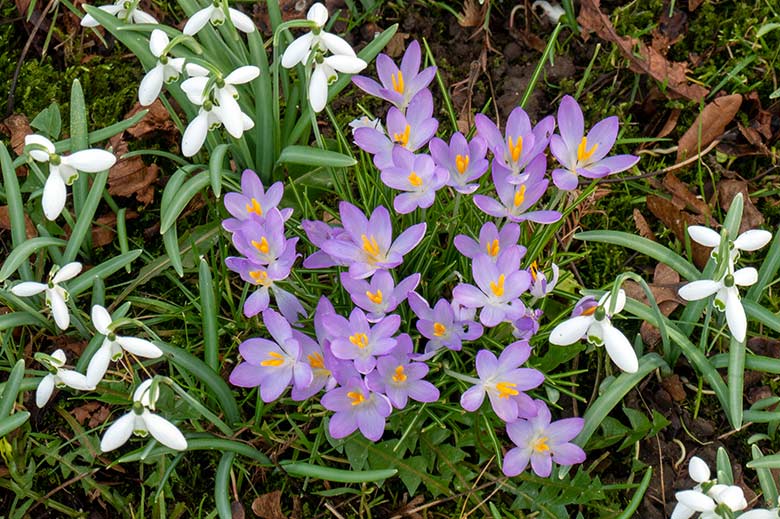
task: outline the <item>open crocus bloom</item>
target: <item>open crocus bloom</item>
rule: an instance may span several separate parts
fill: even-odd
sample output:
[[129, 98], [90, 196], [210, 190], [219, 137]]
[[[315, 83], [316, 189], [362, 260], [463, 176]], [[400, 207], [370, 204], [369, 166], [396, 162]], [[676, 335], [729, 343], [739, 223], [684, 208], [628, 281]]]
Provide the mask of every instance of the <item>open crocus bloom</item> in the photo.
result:
[[608, 354], [615, 364], [622, 370], [629, 373], [635, 373], [638, 369], [638, 360], [635, 351], [631, 344], [621, 331], [611, 325], [611, 317], [618, 313], [624, 308], [626, 300], [625, 291], [619, 290], [614, 312], [609, 315], [611, 303], [610, 291], [603, 295], [597, 305], [591, 296], [587, 296], [578, 302], [572, 317], [556, 326], [550, 334], [550, 343], [561, 346], [567, 346], [585, 337], [590, 343], [600, 346], [604, 345]]
[[131, 411], [121, 417], [108, 428], [104, 434], [100, 444], [101, 451], [108, 452], [117, 448], [126, 443], [132, 434], [144, 437], [150, 434], [158, 441], [169, 448], [176, 450], [187, 450], [187, 441], [177, 427], [164, 418], [151, 412], [155, 410], [155, 405], [159, 395], [159, 389], [152, 387], [152, 378], [141, 383], [133, 394], [133, 407]]
[[388, 398], [382, 394], [371, 390], [362, 378], [354, 377], [341, 386], [331, 390], [322, 397], [321, 404], [327, 409], [334, 412], [330, 419], [329, 426], [329, 433], [334, 438], [344, 438], [359, 428], [362, 435], [371, 441], [378, 441], [382, 436], [386, 423], [386, 418], [392, 413], [392, 406]]
[[43, 189], [42, 204], [43, 210], [47, 219], [54, 220], [59, 216], [64, 208], [67, 197], [67, 191], [66, 186], [71, 185], [78, 179], [79, 171], [93, 173], [107, 170], [115, 164], [116, 158], [113, 153], [98, 149], [92, 149], [77, 151], [67, 156], [57, 155], [53, 142], [42, 136], [34, 134], [25, 136], [25, 145], [30, 147], [28, 151], [31, 158], [36, 161], [49, 164], [49, 175]]
[[63, 330], [67, 329], [70, 323], [70, 315], [66, 304], [69, 298], [69, 293], [60, 284], [77, 276], [82, 271], [82, 264], [78, 262], [72, 262], [65, 265], [61, 268], [55, 265], [51, 270], [49, 274], [49, 279], [47, 284], [35, 282], [23, 282], [16, 285], [11, 288], [11, 292], [15, 295], [22, 297], [32, 296], [41, 292], [45, 292], [45, 301], [47, 306], [51, 309], [52, 315], [58, 327]]

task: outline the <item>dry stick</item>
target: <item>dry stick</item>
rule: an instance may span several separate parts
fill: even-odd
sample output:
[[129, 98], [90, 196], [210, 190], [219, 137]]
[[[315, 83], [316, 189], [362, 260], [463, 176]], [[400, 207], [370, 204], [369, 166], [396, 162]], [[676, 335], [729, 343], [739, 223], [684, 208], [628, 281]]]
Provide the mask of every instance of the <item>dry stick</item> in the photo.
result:
[[99, 468], [95, 468], [90, 471], [84, 472], [77, 475], [71, 478], [65, 482], [55, 488], [49, 492], [45, 495], [38, 499], [34, 505], [28, 509], [27, 514], [33, 510], [56, 493], [68, 486], [86, 477], [92, 476], [101, 470]]
[[479, 503], [474, 508], [464, 515], [465, 510], [468, 503], [468, 500], [475, 491], [474, 489], [478, 484], [480, 480], [484, 474], [490, 466], [495, 458], [493, 455], [488, 461], [483, 468], [472, 486], [472, 488], [469, 492], [469, 494], [463, 504], [461, 511], [460, 517], [464, 519], [468, 517], [485, 503], [487, 499], [484, 499]]
[[325, 503], [325, 507], [338, 519], [345, 519], [330, 503], [326, 501]]
[[15, 91], [22, 64], [31, 45], [35, 35], [40, 27], [46, 15], [53, 5], [58, 0], [49, 0], [49, 2], [41, 13], [33, 28], [20, 56], [15, 69], [7, 101], [7, 109], [6, 116], [10, 116], [13, 112], [15, 95]]
[[484, 484], [467, 492], [463, 492], [452, 496], [434, 501], [409, 510], [404, 511], [404, 515], [395, 515], [389, 518], [391, 519], [402, 519], [405, 517], [443, 503], [467, 496], [476, 491], [478, 491], [493, 485], [503, 486], [503, 482], [509, 478], [505, 477], [500, 478], [496, 478], [492, 481]]
[[[697, 154], [681, 162], [660, 170], [655, 171], [634, 176], [617, 178], [605, 178], [597, 180], [598, 184], [607, 183], [612, 183], [636, 180], [657, 176], [674, 171], [697, 161], [714, 149], [720, 142], [719, 140], [715, 140], [706, 148], [702, 150]], [[588, 181], [582, 183], [590, 183], [590, 179]]]

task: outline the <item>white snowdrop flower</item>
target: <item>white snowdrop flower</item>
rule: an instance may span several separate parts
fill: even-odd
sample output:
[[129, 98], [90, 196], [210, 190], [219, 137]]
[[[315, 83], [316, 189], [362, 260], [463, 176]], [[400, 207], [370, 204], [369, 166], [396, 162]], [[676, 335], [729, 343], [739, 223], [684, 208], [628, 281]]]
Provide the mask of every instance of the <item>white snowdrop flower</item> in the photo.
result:
[[[729, 242], [730, 260], [732, 263], [738, 259], [740, 251], [755, 251], [765, 246], [772, 239], [772, 234], [768, 231], [757, 229], [751, 229], [742, 233], [734, 240]], [[716, 255], [721, 243], [721, 234], [712, 229], [702, 226], [694, 225], [687, 228], [688, 233], [692, 240], [706, 247], [714, 247], [713, 255]]]
[[[200, 108], [198, 114], [189, 124], [185, 130], [182, 140], [182, 154], [186, 157], [192, 157], [200, 150], [204, 143], [209, 131], [220, 127], [223, 123], [224, 116], [221, 115], [220, 107], [213, 105], [209, 100]], [[242, 133], [254, 127], [254, 121], [241, 111], [240, 116], [240, 121], [242, 125]]]
[[[102, 6], [98, 8], [128, 23], [137, 23], [158, 24], [157, 20], [152, 16], [138, 9], [138, 0], [117, 0], [114, 4]], [[81, 26], [86, 27], [97, 27], [100, 25], [98, 21], [88, 13], [81, 19]]]
[[100, 444], [101, 451], [108, 452], [122, 446], [134, 434], [145, 438], [149, 433], [158, 441], [169, 448], [177, 450], [187, 450], [187, 441], [177, 427], [164, 418], [154, 413], [156, 401], [159, 396], [159, 390], [153, 392], [152, 385], [152, 378], [141, 383], [133, 395], [133, 407], [131, 411], [118, 419], [106, 430]]
[[[198, 11], [192, 15], [185, 25], [182, 32], [186, 35], [194, 35], [200, 31], [208, 22], [215, 26], [223, 25], [225, 19], [225, 15], [221, 0], [214, 0], [212, 4]], [[235, 9], [228, 7], [228, 15], [233, 25], [239, 30], [245, 33], [250, 33], [255, 30], [255, 26], [251, 18], [245, 14]]]
[[532, 5], [532, 9], [536, 10], [537, 8], [541, 9], [551, 22], [554, 24], [558, 23], [561, 17], [565, 16], [565, 11], [560, 5], [556, 4], [552, 4], [544, 0], [535, 0]]
[[[710, 480], [711, 474], [710, 470], [705, 461], [694, 455], [689, 462], [688, 469], [689, 477], [698, 484], [694, 488], [683, 495], [683, 500], [677, 502], [671, 516], [671, 519], [688, 519], [697, 511], [683, 503], [686, 501], [697, 506], [695, 503], [705, 503], [705, 507], [709, 507], [708, 503], [712, 500], [701, 491], [704, 484], [714, 484], [717, 482]], [[692, 493], [701, 494], [705, 499]]]
[[336, 81], [338, 77], [337, 72], [352, 74], [362, 71], [367, 65], [365, 61], [355, 56], [339, 55], [324, 57], [318, 57], [311, 76], [309, 86], [309, 100], [313, 110], [318, 113], [323, 110], [327, 102], [329, 85]]
[[43, 356], [38, 359], [52, 372], [43, 377], [36, 390], [36, 405], [40, 408], [44, 407], [49, 400], [55, 387], [59, 388], [68, 387], [78, 390], [94, 390], [95, 386], [88, 384], [85, 375], [73, 370], [66, 369], [62, 369], [66, 361], [66, 356], [62, 349], [58, 349], [49, 356]]
[[778, 519], [778, 509], [753, 509], [739, 516], [740, 519]]
[[55, 322], [60, 329], [65, 330], [69, 327], [70, 321], [70, 315], [66, 304], [69, 298], [69, 292], [59, 285], [73, 278], [81, 272], [82, 268], [82, 264], [78, 262], [72, 262], [65, 265], [61, 268], [57, 265], [53, 266], [49, 274], [47, 283], [29, 282], [22, 282], [12, 287], [11, 292], [15, 295], [22, 297], [28, 297], [45, 291], [45, 300], [46, 304], [50, 309]]
[[91, 359], [87, 368], [86, 378], [88, 383], [96, 386], [103, 378], [110, 362], [118, 360], [126, 351], [140, 357], [149, 358], [158, 358], [164, 353], [156, 346], [148, 340], [132, 337], [115, 335], [114, 330], [115, 326], [108, 311], [98, 304], [92, 307], [92, 321], [98, 333], [106, 336], [101, 346]]
[[160, 29], [156, 29], [151, 33], [149, 45], [151, 53], [158, 59], [156, 65], [146, 73], [139, 86], [139, 102], [144, 106], [151, 105], [159, 95], [161, 91], [163, 83], [169, 83], [177, 80], [181, 74], [184, 66], [185, 58], [171, 58], [167, 56], [166, 49], [169, 44], [169, 39], [166, 33]]
[[605, 347], [608, 354], [615, 364], [622, 370], [629, 373], [635, 373], [638, 369], [638, 360], [633, 347], [623, 333], [611, 324], [611, 318], [624, 308], [626, 300], [625, 291], [619, 289], [613, 316], [609, 314], [611, 303], [610, 292], [605, 293], [597, 304], [591, 296], [581, 299], [575, 307], [572, 317], [556, 326], [551, 333], [549, 340], [552, 344], [563, 346], [570, 345], [585, 337], [589, 343]]
[[745, 340], [747, 329], [747, 320], [744, 308], [741, 302], [737, 286], [750, 286], [756, 283], [758, 279], [758, 273], [754, 267], [748, 267], [733, 271], [730, 266], [724, 275], [720, 280], [700, 280], [689, 283], [680, 288], [678, 292], [680, 297], [688, 301], [700, 300], [715, 294], [714, 305], [720, 312], [725, 312], [727, 324], [734, 338], [741, 342]]
[[294, 67], [300, 63], [306, 63], [311, 50], [329, 51], [334, 55], [340, 55], [352, 57], [356, 57], [354, 50], [345, 40], [338, 36], [323, 30], [329, 16], [328, 10], [323, 4], [318, 2], [312, 5], [307, 14], [307, 19], [314, 23], [311, 31], [297, 38], [288, 46], [283, 54], [281, 62], [283, 67], [288, 68]]
[[65, 206], [67, 195], [66, 186], [73, 184], [79, 175], [79, 171], [93, 173], [108, 169], [116, 163], [116, 157], [106, 150], [96, 149], [81, 150], [66, 156], [57, 155], [54, 145], [48, 138], [35, 134], [25, 136], [25, 145], [31, 147], [28, 151], [29, 155], [35, 161], [49, 164], [49, 175], [44, 186], [42, 201], [43, 210], [47, 219], [54, 220], [60, 215]]

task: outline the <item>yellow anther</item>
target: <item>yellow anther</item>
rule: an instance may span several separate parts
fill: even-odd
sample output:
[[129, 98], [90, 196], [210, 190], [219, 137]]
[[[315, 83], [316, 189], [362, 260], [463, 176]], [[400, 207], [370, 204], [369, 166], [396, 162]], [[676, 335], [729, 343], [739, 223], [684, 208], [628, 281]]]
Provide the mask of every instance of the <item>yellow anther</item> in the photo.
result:
[[262, 237], [259, 242], [252, 240], [251, 243], [257, 250], [263, 254], [269, 254], [269, 245], [266, 237]]
[[514, 389], [517, 385], [517, 384], [510, 382], [503, 381], [496, 384], [496, 388], [499, 393], [499, 398], [509, 398], [510, 396], [514, 396], [519, 395], [519, 390]]
[[368, 344], [369, 340], [366, 334], [359, 332], [350, 336], [349, 339], [351, 343], [361, 349], [365, 348]]
[[517, 189], [514, 195], [514, 199], [513, 201], [514, 207], [518, 207], [524, 202], [526, 189], [525, 183]]
[[263, 211], [261, 206], [259, 202], [254, 198], [252, 198], [250, 203], [246, 204], [246, 209], [247, 213], [254, 213], [259, 216], [263, 216]]
[[493, 294], [497, 297], [501, 297], [504, 293], [505, 274], [501, 274], [496, 282], [490, 282], [490, 288]]
[[423, 185], [423, 180], [413, 171], [412, 171], [407, 178], [412, 186], [417, 187], [419, 187]]
[[516, 143], [514, 143], [512, 138], [510, 135], [508, 142], [508, 146], [513, 162], [517, 162], [523, 150], [523, 138], [518, 136]]
[[598, 306], [595, 305], [583, 311], [580, 315], [589, 316], [589, 315], [593, 315], [598, 307]]
[[465, 156], [458, 154], [455, 159], [455, 164], [457, 169], [460, 174], [464, 174], [468, 167], [470, 162], [470, 158], [469, 155], [465, 155]]
[[268, 281], [268, 276], [267, 272], [260, 270], [250, 271], [249, 273], [250, 277], [254, 280], [256, 284], [264, 284]]
[[392, 376], [392, 380], [397, 383], [401, 383], [407, 380], [407, 376], [405, 374], [403, 365], [400, 365], [396, 367], [394, 371], [394, 375]]
[[393, 85], [393, 90], [399, 94], [404, 94], [404, 81], [402, 72], [399, 69], [398, 73], [391, 76], [391, 80]]
[[443, 324], [439, 322], [435, 322], [433, 326], [433, 332], [436, 337], [441, 337], [445, 335], [447, 331], [447, 329]]
[[362, 248], [369, 257], [369, 261], [378, 261], [380, 253], [379, 247], [377, 242], [373, 235], [369, 238], [364, 234], [361, 235], [362, 241]]
[[494, 239], [493, 241], [487, 244], [487, 252], [489, 256], [495, 257], [499, 254], [500, 250], [500, 246], [499, 241], [498, 239]]
[[598, 147], [598, 143], [594, 144], [592, 148], [588, 150], [587, 143], [587, 138], [583, 137], [578, 147], [577, 152], [577, 161], [584, 161], [590, 158], [594, 154]]
[[529, 270], [530, 274], [534, 282], [535, 281], [536, 281], [538, 277], [538, 266], [536, 261], [535, 261], [530, 265]]
[[352, 391], [347, 393], [347, 397], [351, 400], [351, 406], [355, 406], [359, 405], [365, 401], [365, 396], [359, 391]]
[[405, 128], [403, 133], [394, 133], [393, 140], [402, 146], [406, 147], [409, 141], [411, 128], [408, 123]]
[[540, 453], [549, 451], [551, 449], [547, 443], [550, 439], [547, 437], [541, 437], [533, 442], [533, 450]]
[[275, 367], [281, 366], [284, 362], [284, 357], [280, 354], [272, 351], [268, 353], [269, 359], [261, 362], [261, 366], [265, 366], [266, 367], [270, 366]]
[[381, 290], [377, 289], [375, 293], [373, 293], [370, 291], [366, 291], [366, 295], [372, 303], [379, 305], [382, 304], [383, 300], [383, 294]]
[[324, 359], [322, 355], [318, 352], [314, 352], [307, 356], [308, 361], [311, 367], [315, 369], [324, 369]]

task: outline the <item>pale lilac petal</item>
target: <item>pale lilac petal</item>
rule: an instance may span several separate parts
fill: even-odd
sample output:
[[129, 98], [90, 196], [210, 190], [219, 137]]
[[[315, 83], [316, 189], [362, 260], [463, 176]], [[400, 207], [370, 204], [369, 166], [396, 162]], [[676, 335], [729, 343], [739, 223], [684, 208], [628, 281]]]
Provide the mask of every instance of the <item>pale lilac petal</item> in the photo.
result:
[[586, 458], [586, 454], [582, 448], [572, 443], [567, 443], [555, 446], [552, 457], [553, 461], [561, 465], [575, 465], [584, 462]]
[[609, 171], [610, 174], [621, 172], [631, 168], [639, 162], [639, 157], [632, 155], [615, 155], [600, 160], [587, 166], [588, 169], [593, 171], [597, 168], [603, 168]]
[[576, 189], [578, 185], [578, 176], [574, 173], [568, 170], [560, 169], [555, 169], [552, 174], [554, 183], [560, 190], [569, 191]]
[[463, 394], [460, 401], [461, 406], [467, 411], [474, 412], [481, 406], [485, 396], [485, 389], [480, 385], [474, 385], [465, 392]]
[[557, 122], [560, 134], [567, 147], [571, 150], [576, 150], [579, 145], [584, 134], [584, 121], [582, 112], [576, 100], [572, 97], [567, 95], [561, 101], [557, 115]]
[[587, 145], [588, 149], [592, 149], [595, 144], [597, 146], [592, 155], [587, 161], [589, 163], [597, 163], [607, 155], [614, 145], [619, 129], [619, 121], [617, 116], [611, 116], [595, 124], [587, 134]]
[[356, 418], [353, 413], [347, 412], [337, 412], [330, 418], [329, 427], [329, 433], [333, 438], [338, 439], [348, 436], [356, 430], [357, 430], [358, 426]]
[[510, 477], [517, 476], [525, 470], [530, 460], [530, 450], [516, 447], [508, 451], [504, 459], [502, 469], [505, 475]]
[[550, 453], [542, 453], [532, 452], [530, 459], [531, 459], [531, 465], [534, 472], [541, 477], [549, 477], [552, 470], [552, 459]]

